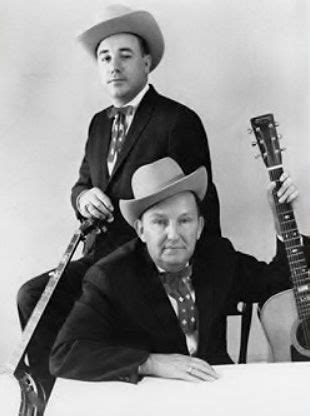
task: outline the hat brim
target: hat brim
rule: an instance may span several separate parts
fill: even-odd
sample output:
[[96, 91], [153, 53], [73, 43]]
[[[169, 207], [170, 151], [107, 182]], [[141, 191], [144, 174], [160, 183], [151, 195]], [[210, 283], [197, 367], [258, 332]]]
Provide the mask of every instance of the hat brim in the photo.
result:
[[90, 54], [96, 58], [96, 51], [99, 44], [102, 40], [110, 36], [120, 33], [129, 33], [137, 35], [143, 38], [147, 43], [152, 59], [150, 70], [151, 71], [158, 65], [162, 57], [164, 50], [164, 41], [162, 33], [156, 21], [152, 15], [145, 11], [135, 11], [98, 23], [78, 36], [78, 39]]
[[120, 210], [125, 220], [133, 227], [136, 220], [140, 218], [145, 211], [152, 206], [164, 200], [181, 192], [189, 191], [195, 193], [200, 200], [202, 200], [206, 194], [208, 183], [208, 176], [205, 167], [201, 167], [192, 173], [168, 185], [156, 193], [139, 199], [123, 200], [119, 201]]

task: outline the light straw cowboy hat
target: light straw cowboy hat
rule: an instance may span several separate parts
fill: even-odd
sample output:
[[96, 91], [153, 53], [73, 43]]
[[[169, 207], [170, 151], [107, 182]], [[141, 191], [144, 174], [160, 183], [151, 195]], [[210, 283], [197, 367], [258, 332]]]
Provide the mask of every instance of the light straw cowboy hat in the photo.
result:
[[86, 49], [94, 57], [96, 57], [96, 50], [100, 42], [109, 36], [121, 33], [128, 33], [140, 36], [146, 41], [150, 54], [152, 58], [152, 62], [150, 70], [153, 70], [159, 63], [162, 57], [164, 50], [164, 41], [162, 33], [157, 23], [154, 18], [149, 12], [141, 10], [136, 11], [124, 5], [109, 5], [96, 18], [92, 26], [78, 36], [78, 39]]
[[128, 200], [120, 200], [119, 204], [122, 215], [129, 224], [133, 227], [136, 220], [141, 217], [142, 213], [152, 206], [180, 192], [191, 191], [196, 194], [201, 201], [206, 194], [208, 183], [208, 178], [206, 168], [202, 166], [190, 174], [186, 176], [176, 161], [171, 158], [165, 157], [154, 162], [140, 167], [133, 174], [131, 183], [134, 199]]

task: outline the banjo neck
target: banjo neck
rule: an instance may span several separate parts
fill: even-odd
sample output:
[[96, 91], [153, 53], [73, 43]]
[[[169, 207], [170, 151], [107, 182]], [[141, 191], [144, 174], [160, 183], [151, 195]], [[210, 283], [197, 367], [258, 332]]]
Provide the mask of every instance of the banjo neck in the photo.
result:
[[5, 372], [15, 375], [19, 369], [22, 360], [26, 352], [29, 343], [49, 302], [67, 266], [75, 252], [78, 245], [86, 236], [89, 232], [95, 229], [101, 229], [98, 220], [88, 219], [82, 223], [78, 229], [76, 230], [67, 247], [56, 269], [50, 273], [50, 278], [25, 327], [23, 331], [21, 339], [17, 345], [5, 366]]

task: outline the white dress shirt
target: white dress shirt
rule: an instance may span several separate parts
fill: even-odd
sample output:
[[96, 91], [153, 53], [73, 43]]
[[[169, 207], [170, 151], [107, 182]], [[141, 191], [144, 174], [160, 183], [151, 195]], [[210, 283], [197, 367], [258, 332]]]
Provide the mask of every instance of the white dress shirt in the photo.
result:
[[[132, 122], [136, 111], [142, 99], [148, 90], [149, 88], [149, 84], [146, 84], [142, 90], [130, 101], [124, 106], [132, 106], [133, 110], [130, 114], [126, 114], [125, 121], [126, 131], [125, 129], [125, 134], [127, 134]], [[107, 165], [110, 176], [112, 172], [116, 162], [116, 158], [115, 158], [110, 163], [108, 160]], [[115, 119], [114, 118], [113, 123], [114, 124], [115, 123]], [[112, 128], [113, 130], [113, 126], [112, 124]]]

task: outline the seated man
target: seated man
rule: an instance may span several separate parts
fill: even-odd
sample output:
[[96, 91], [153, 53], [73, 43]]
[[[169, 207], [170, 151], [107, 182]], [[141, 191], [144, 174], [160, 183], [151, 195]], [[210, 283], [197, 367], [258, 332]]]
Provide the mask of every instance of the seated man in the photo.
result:
[[[217, 379], [217, 374], [210, 365], [232, 363], [221, 333], [225, 322], [225, 306], [232, 301], [257, 302], [277, 292], [290, 287], [289, 272], [282, 245], [279, 241], [277, 255], [269, 265], [250, 256], [236, 251], [227, 239], [215, 236], [198, 241], [204, 226], [204, 219], [200, 213], [199, 207], [207, 189], [208, 180], [205, 167], [201, 167], [186, 176], [179, 165], [171, 158], [164, 158], [135, 170], [132, 180], [132, 189], [135, 199], [119, 201], [123, 217], [136, 231], [138, 238], [127, 243], [89, 269], [83, 285], [83, 294], [77, 302], [61, 330], [52, 349], [50, 368], [54, 375], [68, 378], [93, 381], [106, 380], [120, 380], [137, 382], [142, 374], [193, 381]], [[281, 179], [283, 183], [278, 193], [280, 202], [295, 200], [297, 193], [296, 188], [284, 173]]]

